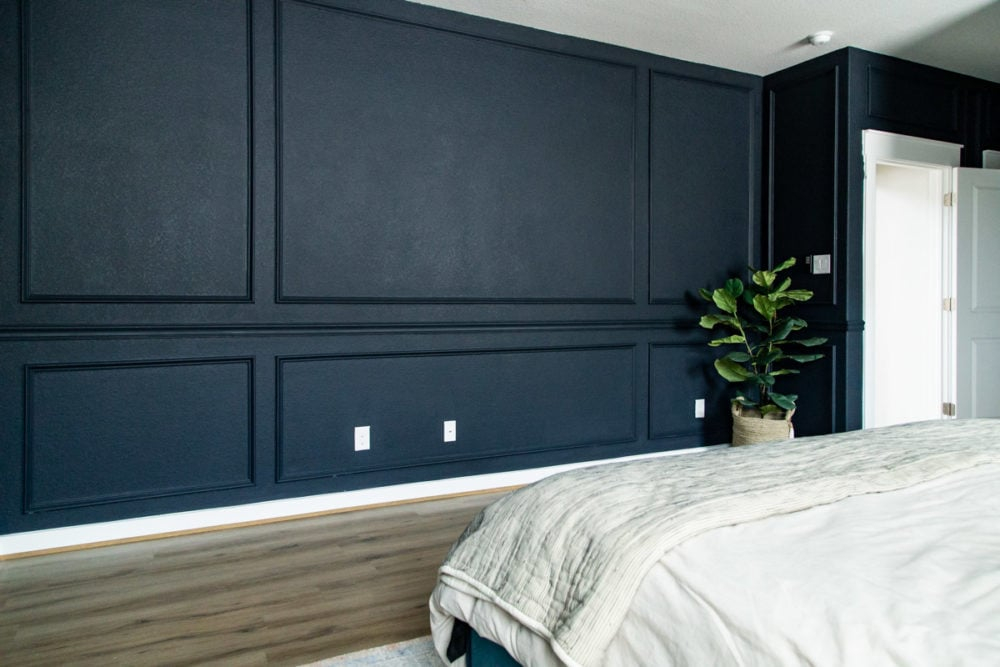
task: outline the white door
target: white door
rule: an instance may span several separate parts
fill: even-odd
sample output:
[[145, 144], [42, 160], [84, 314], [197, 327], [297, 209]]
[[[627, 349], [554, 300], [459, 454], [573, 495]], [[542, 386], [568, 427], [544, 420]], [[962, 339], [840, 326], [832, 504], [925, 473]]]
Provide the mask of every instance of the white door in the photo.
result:
[[943, 299], [952, 295], [953, 236], [951, 211], [944, 206], [944, 193], [952, 190], [953, 167], [959, 166], [962, 146], [870, 130], [863, 131], [865, 175], [864, 246], [864, 426], [870, 427], [941, 418], [943, 403], [954, 401], [951, 385], [954, 350], [952, 341], [953, 313], [942, 311]]
[[955, 170], [956, 182], [954, 216], [957, 234], [956, 347], [956, 393], [957, 413], [958, 417], [1000, 417], [1000, 170], [959, 168]]

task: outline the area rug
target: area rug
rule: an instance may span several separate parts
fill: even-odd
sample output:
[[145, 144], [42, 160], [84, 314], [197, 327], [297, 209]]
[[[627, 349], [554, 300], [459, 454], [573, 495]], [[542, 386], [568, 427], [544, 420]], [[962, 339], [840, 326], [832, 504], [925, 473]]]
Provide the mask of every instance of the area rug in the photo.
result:
[[443, 667], [443, 662], [434, 649], [430, 636], [405, 641], [364, 650], [311, 663], [301, 667], [360, 667], [374, 665], [390, 667]]

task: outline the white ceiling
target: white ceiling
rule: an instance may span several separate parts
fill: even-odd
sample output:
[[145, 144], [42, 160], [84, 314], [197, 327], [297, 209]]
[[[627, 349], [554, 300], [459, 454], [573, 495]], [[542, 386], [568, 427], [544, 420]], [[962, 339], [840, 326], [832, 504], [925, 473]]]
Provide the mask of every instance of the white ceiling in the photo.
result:
[[[843, 46], [853, 46], [1000, 82], [1000, 0], [417, 0], [421, 3], [567, 35], [576, 36], [686, 60], [761, 75], [768, 74]], [[827, 47], [813, 47], [805, 39], [810, 33], [822, 30], [834, 30], [834, 37]]]

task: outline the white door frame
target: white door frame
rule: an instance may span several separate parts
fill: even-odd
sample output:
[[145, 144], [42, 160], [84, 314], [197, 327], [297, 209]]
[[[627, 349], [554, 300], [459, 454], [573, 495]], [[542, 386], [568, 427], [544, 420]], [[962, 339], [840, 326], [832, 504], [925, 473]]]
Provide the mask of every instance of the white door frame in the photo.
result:
[[[864, 363], [863, 380], [863, 427], [872, 427], [875, 418], [874, 391], [876, 380], [874, 369], [874, 343], [877, 324], [874, 291], [875, 269], [874, 252], [875, 240], [874, 225], [869, 223], [876, 209], [877, 164], [905, 165], [940, 170], [944, 192], [952, 192], [952, 168], [960, 166], [961, 145], [912, 137], [874, 130], [864, 130], [862, 134], [865, 181], [864, 186], [864, 236], [863, 261], [864, 265], [863, 294], [865, 328], [863, 336]], [[942, 213], [946, 231], [944, 249], [947, 258], [954, 255], [954, 230], [950, 217]], [[953, 400], [954, 384], [953, 361], [951, 367], [944, 369], [945, 391]], [[953, 293], [954, 285], [954, 262], [949, 262], [951, 277], [945, 276], [945, 288]], [[944, 333], [946, 345], [951, 345], [954, 339], [954, 321]]]

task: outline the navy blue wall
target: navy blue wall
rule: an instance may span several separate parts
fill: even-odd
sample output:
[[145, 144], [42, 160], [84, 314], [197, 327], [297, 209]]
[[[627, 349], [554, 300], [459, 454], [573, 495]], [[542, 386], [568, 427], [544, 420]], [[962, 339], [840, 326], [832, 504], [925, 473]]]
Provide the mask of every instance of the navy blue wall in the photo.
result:
[[864, 188], [862, 130], [873, 129], [962, 144], [962, 166], [981, 167], [983, 149], [1000, 147], [1000, 85], [978, 79], [849, 47], [764, 77], [765, 254], [771, 261], [791, 256], [833, 254], [832, 274], [811, 276], [803, 264], [791, 270], [797, 284], [814, 290], [817, 296], [801, 309], [812, 330], [830, 338], [826, 358], [816, 363], [828, 396], [813, 391], [815, 378], [796, 377], [788, 384], [805, 390], [796, 419], [796, 432], [824, 432], [860, 428], [862, 423], [863, 247], [863, 210]]
[[[728, 439], [726, 389], [713, 377], [691, 294], [759, 259], [761, 79], [406, 3], [381, 0], [32, 1], [0, 0], [0, 241], [0, 529], [2, 533], [684, 447]], [[371, 425], [372, 450], [353, 452], [353, 428]], [[458, 442], [441, 443], [441, 421], [458, 420]], [[708, 419], [694, 420], [693, 400], [709, 399]]]

